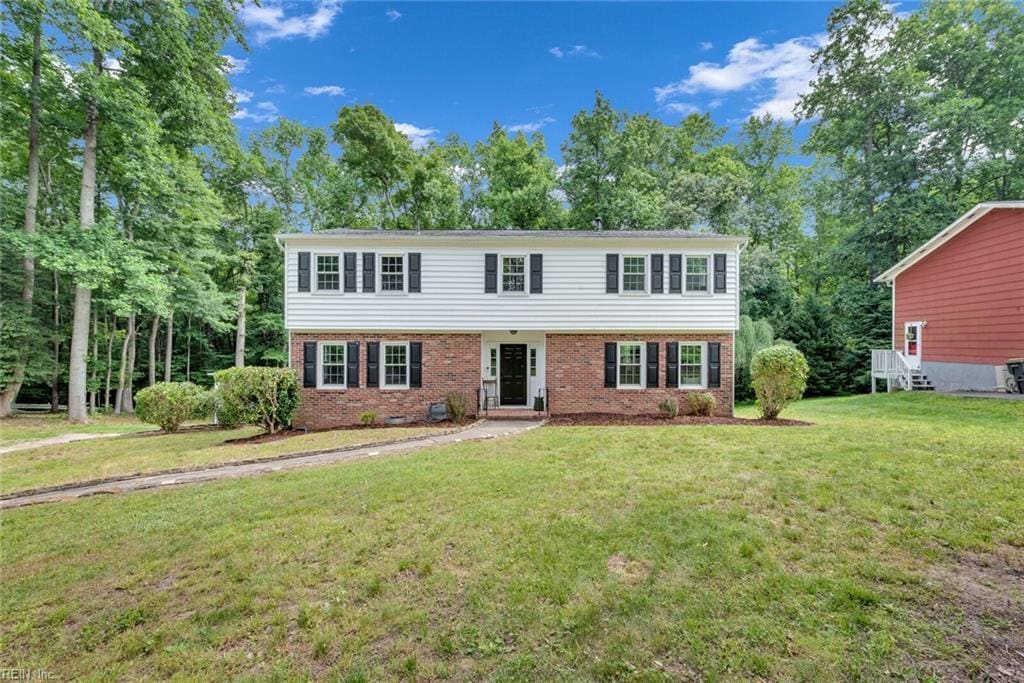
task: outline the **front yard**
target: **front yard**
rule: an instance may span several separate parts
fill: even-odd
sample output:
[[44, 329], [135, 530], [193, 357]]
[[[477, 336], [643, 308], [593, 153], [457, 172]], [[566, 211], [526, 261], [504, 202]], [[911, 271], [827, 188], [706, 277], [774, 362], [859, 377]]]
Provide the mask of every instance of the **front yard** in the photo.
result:
[[814, 422], [811, 427], [547, 427], [508, 439], [460, 444], [384, 459], [7, 511], [2, 516], [3, 569], [0, 659], [7, 667], [44, 668], [69, 678], [102, 671], [106, 677], [254, 677], [377, 680], [382, 678], [761, 679], [1005, 678], [1024, 677], [1024, 504], [1023, 404], [910, 393], [804, 401], [784, 416]]

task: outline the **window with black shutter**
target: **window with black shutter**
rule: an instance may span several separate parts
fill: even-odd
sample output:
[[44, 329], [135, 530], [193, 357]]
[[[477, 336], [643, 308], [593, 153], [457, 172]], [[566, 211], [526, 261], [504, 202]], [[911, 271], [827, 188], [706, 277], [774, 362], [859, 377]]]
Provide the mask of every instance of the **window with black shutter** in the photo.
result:
[[707, 344], [708, 352], [708, 379], [707, 386], [710, 388], [720, 388], [721, 384], [721, 372], [720, 343], [716, 342], [710, 342]]
[[344, 292], [357, 292], [357, 278], [356, 274], [357, 262], [357, 254], [353, 252], [346, 252], [344, 255]]
[[298, 262], [297, 272], [298, 280], [298, 291], [303, 292], [309, 292], [311, 289], [311, 252], [297, 252]]
[[485, 255], [485, 293], [497, 293], [497, 272], [498, 254], [489, 253]]
[[617, 360], [618, 346], [616, 342], [605, 342], [604, 367], [604, 386], [608, 388], [615, 388], [617, 385]]
[[666, 387], [674, 388], [678, 386], [679, 370], [679, 359], [678, 355], [679, 347], [677, 342], [666, 342], [665, 346], [666, 354]]
[[669, 293], [682, 293], [682, 256], [679, 254], [671, 254], [669, 257]]
[[619, 289], [619, 254], [606, 254], [606, 293], [617, 293]]
[[372, 252], [364, 252], [362, 256], [363, 262], [363, 292], [374, 292], [376, 283], [375, 269], [376, 265], [376, 255]]
[[366, 387], [378, 387], [380, 374], [379, 367], [379, 356], [380, 342], [367, 342]]
[[317, 386], [317, 366], [318, 344], [314, 341], [303, 343], [303, 387], [311, 388]]
[[422, 387], [422, 342], [409, 342], [409, 386], [412, 388], [418, 388]]
[[646, 387], [659, 387], [659, 346], [657, 342], [647, 342], [646, 347]]
[[652, 254], [650, 258], [651, 266], [651, 293], [664, 293], [663, 254]]
[[348, 388], [359, 388], [359, 342], [348, 342], [346, 356], [346, 370], [347, 384]]
[[543, 293], [543, 254], [530, 254], [530, 293]]
[[714, 293], [725, 293], [727, 289], [726, 282], [726, 273], [727, 255], [723, 253], [716, 253], [714, 256]]
[[421, 253], [408, 253], [408, 269], [409, 273], [408, 290], [411, 293], [417, 293], [421, 291]]

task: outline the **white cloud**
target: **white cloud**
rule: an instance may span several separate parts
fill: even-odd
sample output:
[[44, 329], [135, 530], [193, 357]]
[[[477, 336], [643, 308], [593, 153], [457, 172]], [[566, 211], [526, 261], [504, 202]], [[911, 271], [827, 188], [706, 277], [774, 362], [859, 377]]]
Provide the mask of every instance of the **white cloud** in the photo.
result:
[[256, 110], [251, 110], [245, 107], [239, 108], [231, 117], [236, 120], [247, 120], [256, 123], [271, 123], [277, 119], [278, 109], [274, 103], [267, 101], [261, 101], [255, 105]]
[[766, 114], [785, 120], [794, 119], [794, 109], [801, 93], [805, 92], [815, 73], [810, 59], [814, 52], [825, 44], [828, 35], [822, 33], [809, 36], [801, 36], [768, 46], [755, 37], [734, 44], [728, 54], [726, 64], [703, 62], [689, 67], [689, 77], [654, 89], [657, 101], [662, 104], [676, 97], [704, 92], [734, 92], [765, 85], [771, 88], [771, 95], [758, 102], [750, 113], [759, 116]]
[[671, 102], [664, 105], [663, 108], [668, 111], [685, 116], [693, 113], [697, 113], [701, 111], [700, 107], [694, 104], [686, 102]]
[[385, 14], [391, 21], [396, 21], [404, 15], [402, 13], [394, 9], [389, 9]]
[[705, 41], [701, 42], [699, 46], [701, 51], [707, 51], [712, 50], [714, 46], [712, 42]]
[[431, 140], [433, 136], [439, 132], [437, 129], [429, 128], [420, 128], [412, 124], [406, 123], [394, 123], [396, 130], [406, 136], [410, 141], [414, 149], [420, 149], [426, 146]]
[[279, 83], [274, 83], [265, 89], [265, 92], [269, 94], [280, 94], [285, 93], [287, 89], [283, 84]]
[[254, 94], [252, 91], [244, 90], [241, 89], [237, 90], [233, 90], [232, 92], [235, 102], [239, 104], [249, 102], [252, 98]]
[[317, 0], [313, 13], [288, 16], [284, 5], [273, 0], [269, 0], [263, 6], [259, 6], [250, 1], [243, 5], [238, 15], [248, 30], [254, 31], [254, 39], [257, 44], [263, 44], [275, 39], [288, 39], [299, 36], [311, 39], [319, 38], [327, 32], [337, 15], [342, 10], [341, 0]]
[[235, 57], [231, 55], [223, 54], [222, 57], [226, 62], [225, 70], [228, 74], [233, 75], [242, 73], [247, 70], [248, 63], [249, 59]]
[[557, 58], [561, 59], [567, 57], [577, 57], [600, 58], [600, 54], [584, 45], [575, 45], [564, 48], [557, 46], [549, 48], [548, 52]]
[[306, 94], [315, 96], [322, 95], [327, 95], [332, 97], [344, 95], [346, 91], [344, 88], [336, 85], [324, 85], [322, 86], [313, 86], [305, 87], [304, 91]]
[[504, 126], [504, 130], [510, 133], [518, 133], [520, 132], [530, 134], [536, 132], [545, 126], [556, 121], [551, 117], [544, 117], [538, 120], [520, 124]]

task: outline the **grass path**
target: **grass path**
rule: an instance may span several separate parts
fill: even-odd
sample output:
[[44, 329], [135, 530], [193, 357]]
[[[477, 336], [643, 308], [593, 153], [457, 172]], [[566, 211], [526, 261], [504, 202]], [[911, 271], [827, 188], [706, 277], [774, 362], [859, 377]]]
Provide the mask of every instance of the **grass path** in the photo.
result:
[[788, 415], [816, 423], [810, 427], [541, 428], [512, 439], [454, 445], [381, 460], [10, 511], [2, 515], [3, 579], [0, 583], [0, 659], [8, 666], [49, 669], [65, 676], [220, 678], [456, 679], [809, 680], [960, 678], [998, 676], [997, 643], [1024, 649], [1024, 597], [1010, 563], [1024, 560], [1024, 459], [1018, 435], [1024, 408], [1017, 403], [901, 394], [804, 401]]

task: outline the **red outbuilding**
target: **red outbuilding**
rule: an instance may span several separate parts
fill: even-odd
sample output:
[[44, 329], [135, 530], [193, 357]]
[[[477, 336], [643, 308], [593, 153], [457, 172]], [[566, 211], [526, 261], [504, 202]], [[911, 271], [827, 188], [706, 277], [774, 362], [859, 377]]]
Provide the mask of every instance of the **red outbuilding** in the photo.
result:
[[890, 283], [893, 303], [892, 349], [873, 352], [872, 379], [885, 378], [890, 388], [991, 391], [1006, 386], [1006, 361], [1024, 356], [1024, 200], [980, 203], [880, 276], [874, 281]]

